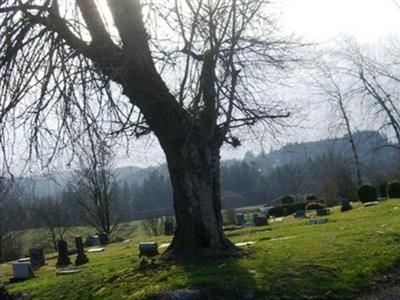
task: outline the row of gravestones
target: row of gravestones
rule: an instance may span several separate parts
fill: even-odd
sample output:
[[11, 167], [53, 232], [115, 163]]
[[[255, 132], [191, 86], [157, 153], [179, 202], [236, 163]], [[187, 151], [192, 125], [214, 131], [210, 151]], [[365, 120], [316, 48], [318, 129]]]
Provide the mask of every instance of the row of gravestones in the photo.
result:
[[[29, 249], [29, 258], [25, 258], [21, 259], [16, 262], [12, 263], [13, 275], [12, 281], [18, 281], [28, 279], [34, 276], [33, 269], [38, 269], [45, 265], [45, 257], [44, 252], [42, 248], [36, 247]], [[69, 254], [67, 242], [60, 240], [57, 243], [58, 250], [57, 267], [67, 266], [72, 263], [69, 258]], [[81, 236], [75, 237], [76, 251], [77, 256], [75, 262], [75, 266], [81, 265], [88, 262], [89, 260], [84, 252], [84, 248]]]
[[[268, 217], [267, 215], [263, 215], [259, 216], [256, 212], [255, 214], [254, 212], [252, 220], [254, 225], [257, 226], [263, 226], [268, 224]], [[243, 226], [247, 224], [248, 224], [243, 213], [240, 213], [236, 214], [236, 225], [239, 226]], [[341, 202], [341, 210], [342, 212], [347, 211], [352, 209], [351, 203], [350, 200], [346, 199], [342, 199]], [[318, 209], [316, 210], [317, 214], [317, 216], [326, 216], [330, 214], [330, 210], [326, 208], [321, 208], [323, 209]], [[303, 210], [298, 210], [300, 211], [297, 211], [292, 215], [296, 218], [305, 218], [307, 213]]]

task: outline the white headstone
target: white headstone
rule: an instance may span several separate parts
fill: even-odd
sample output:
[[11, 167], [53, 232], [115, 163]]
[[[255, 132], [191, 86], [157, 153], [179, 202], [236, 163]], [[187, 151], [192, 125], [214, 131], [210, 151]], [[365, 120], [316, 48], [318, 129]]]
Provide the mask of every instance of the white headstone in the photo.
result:
[[31, 266], [29, 262], [14, 262], [13, 264], [12, 262], [12, 267], [13, 271], [14, 279], [28, 279], [34, 276]]

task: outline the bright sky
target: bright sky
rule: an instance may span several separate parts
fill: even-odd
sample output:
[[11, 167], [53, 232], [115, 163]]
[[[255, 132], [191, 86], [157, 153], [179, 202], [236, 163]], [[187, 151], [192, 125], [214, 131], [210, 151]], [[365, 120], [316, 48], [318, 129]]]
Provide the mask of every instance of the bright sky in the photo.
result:
[[[281, 12], [281, 24], [286, 31], [302, 36], [306, 41], [321, 42], [326, 42], [343, 35], [352, 35], [361, 43], [375, 43], [389, 35], [396, 35], [400, 33], [400, 0], [398, 0], [399, 7], [394, 0], [273, 0], [276, 4], [276, 9]], [[164, 161], [164, 157], [156, 141], [141, 147], [143, 143], [139, 141], [133, 144], [131, 155], [120, 160], [121, 164], [132, 165], [132, 158], [134, 164], [140, 166], [154, 165]], [[244, 141], [243, 146], [235, 149], [229, 146], [222, 147], [222, 159], [237, 158], [242, 158], [247, 150], [251, 150], [257, 153], [263, 148], [269, 151], [270, 141], [259, 142], [255, 141]], [[324, 138], [328, 133], [320, 128], [313, 131], [311, 129], [302, 131], [301, 137], [296, 138], [307, 139]], [[289, 142], [293, 137], [288, 136], [281, 143]], [[317, 137], [315, 131], [319, 132]], [[275, 148], [279, 146], [275, 144]]]
[[399, 5], [397, 7], [395, 0], [282, 0], [282, 25], [289, 31], [294, 31], [308, 39], [320, 42], [329, 40], [343, 34], [355, 36], [361, 42], [374, 42], [389, 34], [396, 34], [400, 33], [400, 0], [396, 0]]

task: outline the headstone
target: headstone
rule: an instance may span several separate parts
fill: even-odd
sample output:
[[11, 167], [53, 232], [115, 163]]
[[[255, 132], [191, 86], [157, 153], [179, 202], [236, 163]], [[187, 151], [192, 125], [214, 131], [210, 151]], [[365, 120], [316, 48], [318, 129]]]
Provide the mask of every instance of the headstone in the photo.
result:
[[58, 240], [57, 244], [58, 248], [58, 257], [56, 266], [58, 267], [61, 266], [66, 266], [70, 264], [71, 264], [68, 254], [68, 247], [67, 242], [66, 242], [62, 240]]
[[90, 247], [100, 245], [100, 244], [99, 236], [97, 235], [91, 235], [93, 236], [88, 236], [86, 239], [85, 243], [84, 243], [86, 247]]
[[328, 221], [328, 219], [326, 218], [320, 218], [318, 219], [311, 219], [306, 222], [307, 225], [322, 224], [327, 223]]
[[245, 218], [243, 213], [238, 213], [236, 216], [236, 225], [239, 226], [243, 226], [245, 223]]
[[330, 214], [330, 210], [326, 208], [321, 208], [323, 209], [318, 209], [317, 212], [317, 216], [325, 216]]
[[13, 262], [12, 265], [13, 275], [13, 279], [18, 281], [19, 280], [25, 280], [34, 277], [34, 274], [32, 270], [31, 265], [29, 262]]
[[139, 245], [139, 256], [155, 256], [159, 254], [158, 250], [158, 246], [156, 242], [140, 242]]
[[255, 243], [254, 241], [247, 241], [249, 242], [245, 242], [235, 243], [235, 246], [240, 247], [252, 245], [256, 244]]
[[101, 245], [105, 245], [108, 244], [108, 234], [103, 232], [102, 233], [98, 233], [99, 244]]
[[366, 202], [364, 203], [364, 207], [375, 206], [373, 205], [377, 205], [380, 203], [377, 201], [373, 201], [371, 202]]
[[81, 236], [77, 236], [75, 237], [75, 241], [77, 252], [77, 256], [75, 262], [75, 264], [76, 266], [84, 264], [88, 262], [89, 261], [87, 257], [84, 252], [83, 241], [82, 243], [82, 238]]
[[42, 267], [45, 263], [45, 258], [43, 249], [38, 247], [34, 247], [29, 249], [29, 255], [30, 259], [31, 267], [35, 269], [38, 268]]
[[299, 210], [295, 212], [294, 215], [295, 218], [305, 218], [306, 216], [306, 212], [303, 210]]
[[252, 216], [252, 220], [254, 225], [256, 225], [258, 217], [258, 214], [257, 213], [253, 213]]
[[174, 222], [172, 218], [167, 217], [166, 219], [165, 217], [164, 226], [164, 234], [167, 235], [173, 235], [174, 233]]
[[256, 213], [254, 213], [253, 216], [253, 220], [254, 226], [264, 226], [268, 225], [268, 218], [265, 216], [261, 216]]
[[78, 269], [74, 269], [70, 270], [60, 270], [56, 271], [56, 275], [71, 275], [79, 273], [81, 271]]
[[88, 249], [87, 252], [91, 253], [95, 253], [102, 252], [106, 249], [103, 248], [91, 248], [93, 249]]
[[341, 199], [341, 211], [344, 212], [352, 209], [352, 207], [350, 203], [350, 200], [348, 199]]

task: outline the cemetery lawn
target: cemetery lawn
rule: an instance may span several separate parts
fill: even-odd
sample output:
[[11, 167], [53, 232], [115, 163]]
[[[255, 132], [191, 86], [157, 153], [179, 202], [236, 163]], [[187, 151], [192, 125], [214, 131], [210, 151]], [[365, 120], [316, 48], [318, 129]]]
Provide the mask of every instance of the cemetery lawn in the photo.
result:
[[[331, 298], [346, 299], [358, 294], [359, 290], [373, 282], [381, 272], [395, 265], [400, 259], [400, 200], [389, 200], [367, 208], [358, 203], [352, 211], [342, 213], [335, 207], [326, 224], [306, 225], [304, 219], [296, 220], [290, 217], [279, 223], [273, 223], [264, 227], [248, 227], [227, 232], [228, 236], [235, 242], [255, 241], [255, 245], [247, 246], [249, 254], [240, 258], [214, 259], [195, 261], [186, 264], [157, 261], [152, 265], [139, 267], [138, 242], [144, 239], [134, 238], [130, 242], [107, 245], [105, 252], [87, 254], [91, 262], [80, 267], [81, 272], [75, 275], [55, 276], [55, 255], [49, 255], [46, 266], [35, 272], [36, 277], [28, 281], [6, 285], [11, 292], [25, 292], [29, 299], [142, 299], [166, 290], [180, 289], [184, 288], [205, 289], [213, 296], [222, 296], [226, 299], [243, 299], [245, 295], [257, 298], [312, 299]], [[167, 242], [172, 238], [161, 236], [150, 240], [156, 240], [159, 244]], [[3, 274], [10, 275], [10, 265], [2, 265], [0, 269]], [[74, 262], [75, 256], [70, 257]]]

